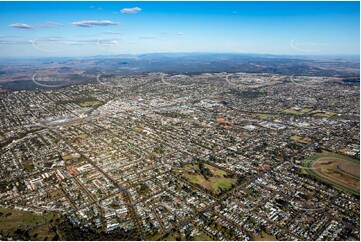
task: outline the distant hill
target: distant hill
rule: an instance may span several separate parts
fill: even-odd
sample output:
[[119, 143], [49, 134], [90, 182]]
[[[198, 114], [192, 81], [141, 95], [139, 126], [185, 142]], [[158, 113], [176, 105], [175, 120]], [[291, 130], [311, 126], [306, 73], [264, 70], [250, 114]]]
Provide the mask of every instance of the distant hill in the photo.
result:
[[287, 56], [260, 54], [211, 53], [149, 53], [151, 54], [98, 56], [90, 57], [78, 57], [44, 58], [0, 59], [0, 88], [19, 89], [30, 89], [37, 87], [29, 83], [35, 72], [44, 72], [50, 75], [54, 73], [66, 76], [67, 81], [64, 85], [69, 85], [94, 82], [96, 76], [100, 73], [122, 75], [153, 72], [180, 73], [193, 74], [191, 73], [214, 72], [236, 72], [259, 73], [270, 73], [286, 75], [341, 77], [347, 80], [359, 80], [359, 56]]

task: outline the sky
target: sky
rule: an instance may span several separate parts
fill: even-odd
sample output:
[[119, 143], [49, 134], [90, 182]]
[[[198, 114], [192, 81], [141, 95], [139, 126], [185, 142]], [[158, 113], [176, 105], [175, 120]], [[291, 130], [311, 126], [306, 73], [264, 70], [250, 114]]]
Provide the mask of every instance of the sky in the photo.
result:
[[0, 57], [21, 57], [84, 56], [176, 52], [250, 53], [285, 55], [360, 55], [360, 2], [354, 2], [122, 2], [118, 2], [0, 2]]

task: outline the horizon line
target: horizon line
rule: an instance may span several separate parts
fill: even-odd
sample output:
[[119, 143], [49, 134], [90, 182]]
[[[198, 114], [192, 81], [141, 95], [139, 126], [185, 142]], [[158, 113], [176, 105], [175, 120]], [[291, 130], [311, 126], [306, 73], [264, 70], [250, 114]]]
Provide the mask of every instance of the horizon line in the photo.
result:
[[133, 57], [144, 55], [154, 55], [169, 54], [173, 55], [182, 54], [196, 55], [198, 54], [229, 55], [264, 55], [282, 57], [292, 56], [295, 57], [337, 57], [335, 56], [344, 57], [360, 57], [360, 53], [354, 54], [282, 54], [260, 53], [248, 53], [226, 52], [150, 52], [148, 53], [126, 54], [127, 53], [121, 54], [115, 54], [111, 55], [105, 54], [106, 55], [99, 54], [101, 55], [91, 55], [69, 56], [4, 56], [0, 57], [0, 59], [34, 59], [57, 58], [81, 58], [102, 57], [106, 57], [129, 56], [135, 56]]

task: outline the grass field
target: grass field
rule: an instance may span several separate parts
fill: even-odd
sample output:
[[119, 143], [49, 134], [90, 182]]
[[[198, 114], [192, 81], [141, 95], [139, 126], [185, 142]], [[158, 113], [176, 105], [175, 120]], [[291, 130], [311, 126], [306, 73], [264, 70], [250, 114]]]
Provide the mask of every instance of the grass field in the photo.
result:
[[287, 114], [302, 115], [304, 115], [310, 112], [311, 111], [313, 110], [306, 108], [303, 109], [299, 110], [287, 109], [286, 108], [283, 112]]
[[209, 181], [211, 186], [211, 190], [215, 192], [217, 192], [220, 190], [227, 190], [231, 188], [232, 186], [236, 181], [235, 179], [219, 177], [213, 177], [209, 179]]
[[226, 190], [231, 189], [232, 185], [236, 183], [236, 179], [227, 177], [225, 177], [228, 173], [224, 171], [208, 164], [204, 164], [204, 166], [210, 170], [212, 174], [212, 176], [207, 179], [200, 173], [197, 165], [187, 165], [182, 169], [181, 174], [181, 175], [187, 179], [190, 183], [197, 184], [205, 189], [210, 191], [215, 194], [218, 194], [222, 190]]
[[77, 136], [76, 135], [75, 139], [84, 139], [88, 137], [88, 135], [86, 134], [82, 134]]
[[213, 241], [208, 235], [203, 232], [198, 233], [200, 234], [194, 236], [193, 240], [198, 241]]
[[50, 198], [53, 200], [56, 199], [63, 197], [64, 195], [63, 191], [59, 188], [58, 189], [51, 191], [48, 193]]
[[212, 172], [213, 176], [223, 177], [223, 176], [227, 174], [228, 173], [222, 170], [212, 166], [208, 164], [204, 164], [205, 167], [207, 168]]
[[70, 154], [68, 155], [62, 156], [62, 159], [65, 161], [67, 161], [71, 159], [77, 159], [81, 158], [80, 154]]
[[45, 224], [41, 225], [29, 230], [29, 233], [32, 240], [52, 240], [56, 234], [54, 234], [56, 233], [52, 230], [50, 222]]
[[54, 220], [59, 216], [54, 213], [48, 213], [44, 215], [39, 215], [29, 212], [21, 211], [13, 209], [5, 208], [0, 207], [0, 229], [4, 235], [12, 237], [18, 229], [23, 231], [28, 230], [30, 238], [33, 240], [51, 240], [56, 234], [51, 229], [50, 225], [50, 220]]
[[201, 185], [206, 183], [206, 179], [201, 175], [197, 174], [184, 174], [184, 175], [188, 180], [189, 182]]
[[311, 156], [307, 159], [312, 159], [326, 157], [330, 157], [342, 159], [359, 164], [360, 162], [360, 161], [355, 159], [348, 156], [342, 155], [327, 151], [323, 150], [322, 153], [318, 153]]
[[66, 161], [71, 159], [74, 157], [71, 155], [65, 155], [67, 156], [63, 156], [62, 159]]
[[175, 241], [176, 239], [171, 235], [169, 235], [162, 240], [166, 241]]
[[[152, 236], [147, 236], [147, 239], [145, 240], [154, 241], [155, 241], [159, 239], [164, 235], [162, 234], [156, 234]], [[171, 235], [167, 237], [163, 240], [166, 240], [171, 241], [171, 238], [173, 238]]]
[[333, 112], [329, 112], [327, 111], [325, 112], [321, 112], [313, 114], [313, 116], [318, 117], [324, 117], [329, 118], [337, 114], [338, 113]]
[[305, 144], [307, 144], [311, 142], [311, 139], [307, 137], [303, 138], [299, 136], [295, 135], [296, 136], [291, 136], [290, 139], [297, 142]]
[[[187, 240], [185, 236], [180, 236], [179, 232], [175, 232], [168, 235], [168, 236], [162, 239], [162, 241], [174, 241], [178, 240], [175, 238], [179, 238], [177, 239], [183, 241], [187, 241]], [[196, 235], [192, 238], [189, 239], [192, 241], [213, 241], [207, 234], [203, 232], [198, 232], [200, 233]], [[160, 238], [162, 236], [157, 236], [155, 237], [149, 239], [151, 240], [155, 240]]]
[[345, 148], [338, 150], [342, 153], [346, 153], [345, 154], [349, 152], [351, 152], [353, 151], [349, 148]]
[[281, 115], [277, 114], [261, 113], [257, 114], [254, 116], [261, 119], [274, 119], [279, 117]]
[[93, 107], [98, 106], [102, 103], [99, 101], [85, 101], [87, 102], [82, 102], [78, 104], [82, 107]]
[[136, 127], [133, 129], [137, 132], [139, 132], [143, 133], [143, 128], [141, 127]]
[[322, 153], [313, 155], [307, 159], [302, 163], [303, 166], [311, 169], [305, 169], [305, 173], [309, 174], [326, 183], [333, 185], [334, 187], [353, 194], [359, 195], [360, 184], [359, 182], [360, 174], [360, 170], [359, 161], [346, 156], [341, 155], [328, 152], [322, 152]]
[[253, 240], [256, 241], [278, 241], [275, 236], [270, 235], [264, 232], [262, 232], [262, 237], [260, 234], [254, 237]]

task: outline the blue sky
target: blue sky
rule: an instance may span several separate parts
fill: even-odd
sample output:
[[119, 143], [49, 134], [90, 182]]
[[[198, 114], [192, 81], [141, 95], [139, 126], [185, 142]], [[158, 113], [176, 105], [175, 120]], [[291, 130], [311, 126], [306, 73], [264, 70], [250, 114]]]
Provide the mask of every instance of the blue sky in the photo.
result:
[[58, 56], [81, 56], [170, 52], [218, 52], [309, 55], [338, 54], [359, 54], [360, 50], [360, 19], [360, 2], [0, 2], [0, 57]]

